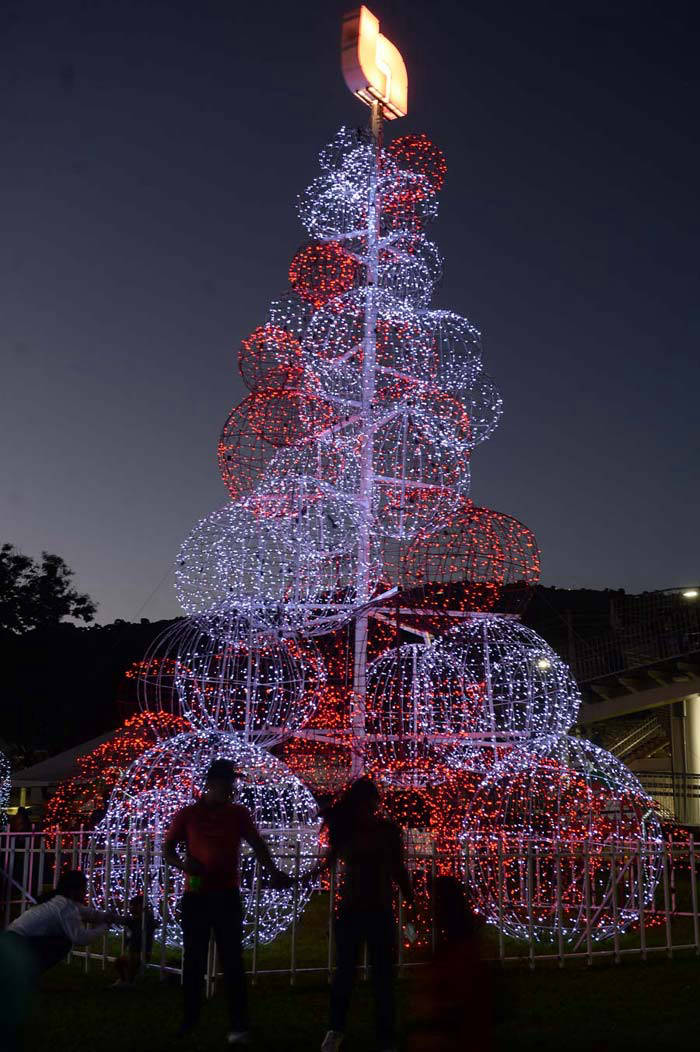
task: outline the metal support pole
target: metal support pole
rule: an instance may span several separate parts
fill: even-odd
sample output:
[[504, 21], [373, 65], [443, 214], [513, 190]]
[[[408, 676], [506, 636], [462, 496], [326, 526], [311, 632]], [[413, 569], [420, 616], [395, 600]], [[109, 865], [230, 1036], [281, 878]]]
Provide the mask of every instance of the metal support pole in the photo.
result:
[[[368, 203], [366, 245], [367, 289], [365, 295], [365, 309], [362, 366], [360, 473], [358, 500], [360, 515], [358, 529], [356, 593], [358, 602], [367, 601], [369, 584], [368, 571], [371, 544], [373, 481], [373, 458], [374, 454], [372, 408], [375, 391], [376, 347], [376, 324], [377, 320], [375, 291], [378, 285], [380, 197], [378, 187], [378, 161], [381, 148], [383, 107], [377, 102], [372, 104], [371, 127], [377, 158], [371, 171]], [[353, 751], [352, 776], [356, 778], [362, 773], [364, 765], [361, 746], [365, 736], [366, 685], [368, 614], [364, 612], [356, 619], [353, 676], [352, 736], [355, 742], [360, 744], [360, 748]]]

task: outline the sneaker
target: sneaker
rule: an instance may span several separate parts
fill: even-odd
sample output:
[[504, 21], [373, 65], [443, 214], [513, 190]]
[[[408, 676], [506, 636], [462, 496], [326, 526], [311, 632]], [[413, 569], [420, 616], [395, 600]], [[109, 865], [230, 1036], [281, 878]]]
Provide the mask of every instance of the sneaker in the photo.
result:
[[329, 1030], [326, 1034], [321, 1046], [321, 1052], [339, 1052], [340, 1047], [343, 1040], [343, 1033], [338, 1031]]
[[227, 1036], [227, 1045], [246, 1045], [250, 1043], [250, 1035], [249, 1031], [230, 1031]]

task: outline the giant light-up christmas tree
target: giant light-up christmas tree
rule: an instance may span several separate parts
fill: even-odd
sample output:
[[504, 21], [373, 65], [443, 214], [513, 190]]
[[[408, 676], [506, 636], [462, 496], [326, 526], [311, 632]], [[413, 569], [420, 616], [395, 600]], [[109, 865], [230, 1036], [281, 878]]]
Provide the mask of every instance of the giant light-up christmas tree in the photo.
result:
[[[250, 393], [224, 423], [217, 458], [230, 501], [193, 528], [176, 561], [177, 593], [187, 617], [157, 641], [144, 666], [141, 689], [144, 706], [183, 715], [192, 729], [138, 760], [115, 795], [102, 830], [118, 836], [152, 829], [139, 799], [161, 801], [153, 811], [163, 816], [196, 792], [206, 758], [227, 747], [265, 787], [255, 796], [257, 818], [287, 844], [316, 830], [306, 787], [333, 791], [364, 771], [383, 783], [387, 805], [410, 827], [427, 829], [438, 849], [482, 849], [535, 837], [598, 835], [656, 842], [659, 830], [640, 785], [600, 758], [562, 743], [575, 720], [581, 697], [567, 667], [543, 640], [519, 623], [515, 611], [539, 576], [539, 553], [532, 532], [508, 515], [476, 506], [470, 496], [471, 453], [494, 432], [502, 402], [484, 367], [480, 333], [465, 317], [430, 305], [443, 268], [439, 251], [427, 234], [447, 171], [443, 153], [423, 135], [404, 135], [384, 144], [382, 121], [406, 115], [406, 74], [401, 57], [365, 7], [344, 20], [343, 63], [347, 84], [371, 109], [370, 131], [343, 128], [320, 154], [320, 174], [300, 197], [299, 214], [309, 238], [290, 262], [288, 291], [271, 306], [269, 318], [242, 341], [237, 364]], [[485, 913], [492, 919], [493, 876], [486, 863], [468, 870]], [[625, 918], [633, 913], [635, 895], [647, 901], [656, 876], [651, 864], [628, 894]], [[527, 805], [531, 786], [535, 798], [567, 801], [556, 822], [541, 824], [542, 806]], [[284, 927], [285, 909], [269, 907], [268, 938]], [[519, 776], [520, 796], [508, 794], [510, 763]], [[613, 807], [624, 812], [624, 821], [600, 821]], [[521, 931], [517, 903], [508, 931]], [[567, 938], [579, 929], [567, 920]]]

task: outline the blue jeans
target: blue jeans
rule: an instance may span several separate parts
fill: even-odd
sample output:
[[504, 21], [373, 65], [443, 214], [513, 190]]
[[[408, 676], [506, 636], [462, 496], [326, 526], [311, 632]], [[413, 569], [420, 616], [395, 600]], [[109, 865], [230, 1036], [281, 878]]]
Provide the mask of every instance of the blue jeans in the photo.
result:
[[395, 1032], [394, 979], [394, 960], [396, 937], [394, 917], [391, 907], [371, 909], [362, 909], [355, 907], [342, 907], [335, 924], [336, 950], [336, 969], [332, 983], [330, 1005], [330, 1029], [345, 1032], [349, 1005], [361, 948], [366, 942], [368, 950], [374, 999], [377, 1036], [381, 1045], [389, 1046], [394, 1043]]
[[239, 891], [234, 890], [218, 892], [185, 892], [180, 905], [184, 948], [183, 983], [185, 1023], [190, 1026], [197, 1022], [201, 1011], [203, 982], [206, 969], [210, 933], [213, 929], [220, 963], [222, 968], [232, 1030], [243, 1031], [248, 1030], [248, 1013], [246, 979], [242, 954], [242, 909]]

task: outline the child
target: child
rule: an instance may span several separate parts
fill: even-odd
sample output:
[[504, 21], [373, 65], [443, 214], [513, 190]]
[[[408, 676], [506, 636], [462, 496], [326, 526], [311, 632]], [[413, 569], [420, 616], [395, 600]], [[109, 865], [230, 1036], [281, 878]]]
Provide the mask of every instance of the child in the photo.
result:
[[[121, 956], [116, 960], [115, 965], [119, 977], [117, 981], [113, 984], [115, 988], [132, 988], [144, 960], [143, 958], [144, 896], [140, 894], [133, 897], [129, 902], [130, 910], [127, 920], [129, 929], [129, 933], [127, 941], [128, 953]], [[145, 961], [150, 960], [154, 935], [157, 925], [150, 909], [145, 909]]]

